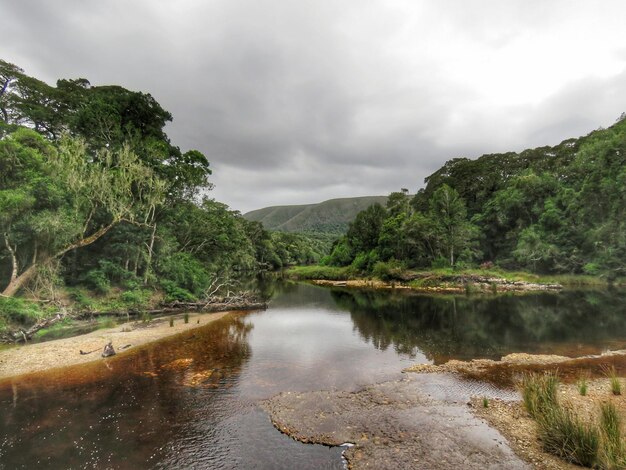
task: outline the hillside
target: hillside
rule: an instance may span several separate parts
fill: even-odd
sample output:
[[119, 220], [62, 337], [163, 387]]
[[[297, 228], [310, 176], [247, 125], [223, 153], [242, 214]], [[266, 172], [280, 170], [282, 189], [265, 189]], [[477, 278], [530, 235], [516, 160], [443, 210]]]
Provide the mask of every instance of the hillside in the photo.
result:
[[332, 199], [317, 204], [276, 206], [259, 209], [244, 214], [244, 219], [261, 222], [266, 229], [270, 230], [290, 232], [307, 232], [341, 234], [346, 232], [349, 224], [359, 212], [376, 203], [385, 205], [388, 196], [367, 196], [361, 197]]
[[626, 113], [611, 128], [601, 128], [581, 137], [568, 139], [555, 146], [546, 146], [515, 152], [484, 155], [476, 159], [454, 158], [424, 180], [427, 185], [412, 198], [397, 192], [389, 196], [386, 210], [373, 207], [357, 215], [345, 238], [335, 245], [326, 264], [351, 267], [362, 272], [372, 272], [380, 277], [391, 277], [405, 267], [421, 269], [470, 266], [474, 264], [543, 273], [568, 274], [586, 274], [604, 277], [611, 282], [626, 274]]

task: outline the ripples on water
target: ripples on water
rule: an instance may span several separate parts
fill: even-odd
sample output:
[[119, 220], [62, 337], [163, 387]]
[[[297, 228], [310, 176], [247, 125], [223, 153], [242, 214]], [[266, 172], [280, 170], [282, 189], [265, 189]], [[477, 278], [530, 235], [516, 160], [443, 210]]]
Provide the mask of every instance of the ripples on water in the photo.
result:
[[[339, 449], [299, 444], [276, 431], [256, 402], [280, 392], [328, 389], [357, 389], [365, 384], [399, 378], [401, 369], [414, 362], [441, 362], [450, 358], [495, 357], [514, 351], [587, 353], [624, 345], [626, 327], [622, 320], [626, 303], [620, 294], [584, 293], [488, 298], [420, 297], [401, 294], [329, 290], [303, 285], [287, 285], [276, 295], [268, 311], [230, 317], [198, 329], [109, 360], [0, 383], [0, 468], [218, 468], [293, 469], [342, 468]], [[507, 397], [505, 393], [481, 382], [451, 383], [443, 376], [424, 384], [434, 395], [460, 401], [469, 394]]]

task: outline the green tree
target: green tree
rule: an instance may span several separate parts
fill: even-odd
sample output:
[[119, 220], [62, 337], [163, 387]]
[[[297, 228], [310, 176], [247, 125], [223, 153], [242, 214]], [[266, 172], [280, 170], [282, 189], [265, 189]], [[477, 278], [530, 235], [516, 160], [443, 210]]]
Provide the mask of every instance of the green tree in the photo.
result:
[[84, 142], [69, 137], [62, 139], [57, 148], [31, 130], [21, 129], [0, 141], [0, 166], [6, 171], [0, 185], [0, 221], [6, 253], [10, 261], [11, 275], [2, 295], [12, 296], [32, 278], [39, 267], [61, 257], [72, 250], [92, 244], [121, 222], [143, 223], [163, 200], [164, 184], [126, 147], [117, 152], [102, 151], [96, 163], [89, 158]]
[[430, 202], [430, 214], [434, 221], [441, 249], [446, 255], [450, 263], [453, 267], [457, 258], [462, 252], [472, 248], [475, 235], [475, 229], [473, 225], [467, 221], [467, 215], [464, 201], [459, 196], [458, 192], [446, 184], [443, 184], [433, 195]]

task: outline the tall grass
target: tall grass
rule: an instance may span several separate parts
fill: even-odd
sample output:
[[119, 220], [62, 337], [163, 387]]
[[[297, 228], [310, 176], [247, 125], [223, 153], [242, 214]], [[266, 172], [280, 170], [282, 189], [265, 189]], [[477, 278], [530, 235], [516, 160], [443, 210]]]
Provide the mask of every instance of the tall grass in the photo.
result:
[[[617, 410], [612, 403], [605, 403], [601, 405], [599, 422], [586, 422], [573, 411], [561, 405], [558, 400], [558, 376], [553, 373], [525, 375], [522, 380], [521, 388], [524, 405], [530, 416], [534, 418], [538, 424], [539, 436], [545, 450], [578, 465], [609, 470], [626, 468], [626, 450], [621, 431], [621, 420]], [[579, 392], [581, 386], [579, 381]]]
[[523, 377], [521, 386], [524, 404], [529, 414], [537, 421], [539, 428], [539, 436], [546, 451], [559, 456], [573, 463], [586, 466], [593, 466], [597, 460], [599, 444], [599, 434], [597, 429], [586, 424], [570, 411], [562, 407], [559, 403], [557, 393], [559, 380], [556, 373], [545, 373], [541, 375], [535, 374], [528, 374]]
[[603, 443], [600, 455], [601, 468], [610, 469], [622, 469], [626, 467], [626, 459], [624, 443], [622, 439], [621, 428], [621, 420], [614, 403], [604, 403], [601, 405], [600, 424], [600, 428]]
[[556, 373], [545, 373], [541, 375], [533, 374], [525, 374], [522, 378], [522, 394], [524, 405], [530, 416], [536, 419], [546, 412], [558, 406], [557, 399], [558, 377]]
[[618, 375], [614, 366], [608, 366], [603, 368], [604, 374], [609, 378], [610, 382], [610, 388], [613, 395], [621, 395], [621, 383], [619, 379]]

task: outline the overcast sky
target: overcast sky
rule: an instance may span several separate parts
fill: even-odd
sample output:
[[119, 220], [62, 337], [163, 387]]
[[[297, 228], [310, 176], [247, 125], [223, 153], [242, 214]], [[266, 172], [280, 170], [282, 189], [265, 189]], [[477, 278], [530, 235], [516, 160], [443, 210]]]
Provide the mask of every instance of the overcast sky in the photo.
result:
[[626, 1], [486, 0], [379, 1], [373, 0], [0, 0], [0, 57], [21, 66], [29, 74], [53, 84], [57, 78], [88, 78], [93, 85], [115, 84], [152, 94], [175, 118], [166, 131], [181, 150], [198, 149], [208, 157], [214, 172], [212, 196], [243, 212], [270, 205], [309, 203], [336, 197], [385, 194], [403, 187], [416, 191], [426, 177], [450, 158], [549, 145], [611, 125], [626, 108]]

